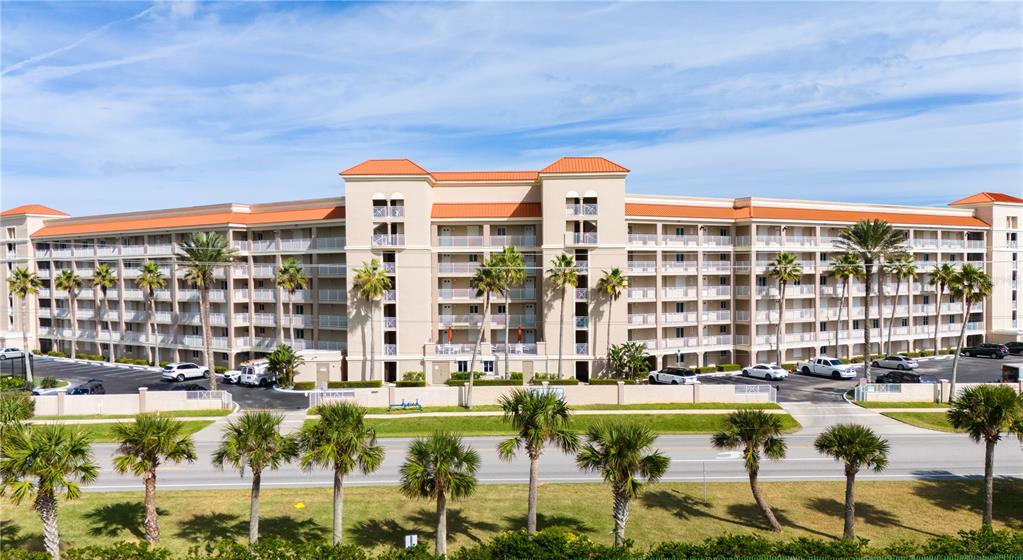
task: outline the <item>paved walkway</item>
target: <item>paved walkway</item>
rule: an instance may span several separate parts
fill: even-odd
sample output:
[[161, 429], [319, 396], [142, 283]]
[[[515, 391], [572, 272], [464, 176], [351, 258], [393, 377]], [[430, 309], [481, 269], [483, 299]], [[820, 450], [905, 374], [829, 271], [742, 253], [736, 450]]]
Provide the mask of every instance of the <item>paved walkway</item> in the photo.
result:
[[[822, 432], [828, 427], [841, 423], [854, 423], [864, 425], [871, 428], [880, 435], [914, 435], [933, 434], [933, 431], [915, 427], [884, 416], [875, 410], [863, 408], [847, 402], [835, 403], [789, 402], [781, 403], [785, 411], [789, 412], [804, 428], [798, 433], [805, 434], [814, 434]], [[912, 409], [918, 411], [922, 409]]]

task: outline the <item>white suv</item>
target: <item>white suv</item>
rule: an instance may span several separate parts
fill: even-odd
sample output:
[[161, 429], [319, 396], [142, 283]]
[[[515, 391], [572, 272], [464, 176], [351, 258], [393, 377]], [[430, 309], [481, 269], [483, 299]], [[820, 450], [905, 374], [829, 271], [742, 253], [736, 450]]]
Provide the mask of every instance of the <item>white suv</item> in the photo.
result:
[[4, 360], [10, 358], [22, 358], [25, 354], [18, 348], [10, 347], [0, 349], [0, 360]]
[[193, 363], [170, 363], [165, 366], [162, 371], [162, 378], [166, 380], [178, 381], [182, 381], [186, 379], [199, 378], [208, 378], [210, 374], [210, 370]]

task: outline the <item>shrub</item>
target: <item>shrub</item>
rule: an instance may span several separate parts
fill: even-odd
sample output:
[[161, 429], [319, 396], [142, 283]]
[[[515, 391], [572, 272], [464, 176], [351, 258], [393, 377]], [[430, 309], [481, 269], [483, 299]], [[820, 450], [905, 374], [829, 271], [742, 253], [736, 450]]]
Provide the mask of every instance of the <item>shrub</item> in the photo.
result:
[[[524, 382], [520, 379], [480, 379], [474, 377], [473, 386], [521, 386]], [[444, 383], [450, 386], [462, 386], [469, 381], [466, 379], [457, 379], [451, 378]]]
[[711, 373], [717, 371], [717, 366], [710, 366], [698, 367], [693, 370], [697, 373]]
[[116, 363], [145, 366], [149, 365], [149, 361], [145, 359], [140, 359], [125, 357], [117, 358], [115, 360]]
[[852, 356], [850, 363], [861, 363], [864, 361], [864, 357], [862, 355]]
[[306, 391], [307, 390], [311, 390], [315, 388], [315, 382], [311, 381], [305, 381], [303, 382], [295, 382], [293, 385], [293, 389], [298, 390]]
[[402, 376], [402, 381], [410, 382], [421, 381], [425, 381], [425, 375], [423, 371], [406, 371]]
[[26, 390], [30, 391], [33, 387], [21, 377], [5, 377], [0, 379], [0, 390], [4, 391], [21, 390]]
[[147, 543], [138, 543], [121, 542], [111, 545], [100, 546], [96, 545], [69, 550], [64, 557], [68, 560], [169, 560], [174, 557], [169, 550], [157, 547], [152, 547]]
[[917, 353], [921, 357], [929, 357], [934, 355], [934, 351], [932, 350], [923, 350]]
[[162, 360], [160, 361], [159, 362], [159, 367], [163, 368], [164, 367], [168, 365], [173, 362]]
[[946, 348], [939, 350], [939, 354], [942, 355], [950, 355], [955, 353], [955, 349], [953, 348]]
[[722, 372], [727, 372], [738, 371], [742, 369], [742, 366], [739, 364], [718, 364], [717, 367], [717, 371]]
[[632, 379], [601, 378], [591, 378], [588, 382], [589, 385], [617, 385], [619, 381], [627, 385], [635, 385], [636, 381]]
[[61, 385], [61, 382], [55, 378], [50, 376], [48, 376], [41, 379], [39, 384], [40, 388], [46, 389], [50, 389], [58, 387]]
[[62, 352], [53, 350], [55, 351], [50, 351], [46, 353], [47, 356], [65, 358], [66, 354]]
[[790, 371], [794, 371], [796, 368], [796, 363], [785, 363], [781, 364], [782, 368]]
[[103, 356], [98, 354], [82, 353], [78, 353], [76, 357], [79, 359], [89, 360], [96, 361], [106, 361], [106, 358]]
[[509, 377], [510, 379], [514, 380], [523, 381], [524, 377], [523, 372], [510, 372]]
[[[468, 381], [468, 372], [453, 372], [450, 376], [450, 380], [457, 380]], [[474, 371], [472, 374], [474, 380], [484, 378], [484, 372]]]
[[540, 531], [534, 535], [528, 535], [525, 531], [509, 532], [498, 534], [488, 541], [469, 547], [463, 547], [449, 556], [453, 560], [527, 559], [561, 560], [592, 559], [621, 560], [635, 558], [635, 553], [628, 547], [613, 547], [595, 543], [587, 537], [566, 532], [560, 529], [548, 529]]
[[396, 387], [425, 387], [426, 385], [425, 381], [397, 381], [395, 384]]
[[5, 427], [29, 419], [34, 415], [35, 409], [35, 402], [31, 397], [30, 393], [23, 391], [7, 391], [0, 394], [0, 425]]
[[220, 373], [220, 374], [224, 373], [229, 369], [225, 366], [219, 365], [215, 365], [213, 369], [215, 373]]
[[378, 388], [382, 387], [382, 380], [371, 380], [369, 381], [334, 381], [328, 382], [328, 388], [332, 389], [349, 388]]

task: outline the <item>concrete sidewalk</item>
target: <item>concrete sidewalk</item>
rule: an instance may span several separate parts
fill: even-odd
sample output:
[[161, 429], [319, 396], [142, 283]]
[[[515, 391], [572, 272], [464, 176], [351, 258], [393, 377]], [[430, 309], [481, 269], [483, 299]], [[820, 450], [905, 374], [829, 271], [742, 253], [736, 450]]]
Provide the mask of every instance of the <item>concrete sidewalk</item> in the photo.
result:
[[[799, 433], [806, 435], [819, 433], [833, 425], [843, 423], [854, 423], [869, 427], [881, 435], [918, 435], [933, 434], [933, 431], [912, 426], [884, 416], [874, 409], [866, 409], [847, 402], [818, 403], [814, 402], [788, 402], [779, 404], [789, 413], [804, 427]], [[912, 409], [917, 412], [922, 409]]]

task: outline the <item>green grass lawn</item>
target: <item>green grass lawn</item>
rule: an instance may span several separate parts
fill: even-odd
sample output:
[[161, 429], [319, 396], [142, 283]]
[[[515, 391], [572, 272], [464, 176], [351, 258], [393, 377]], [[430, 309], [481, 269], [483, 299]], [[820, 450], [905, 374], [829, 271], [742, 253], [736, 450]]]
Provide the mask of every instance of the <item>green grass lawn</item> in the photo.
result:
[[[799, 537], [840, 538], [842, 530], [844, 482], [762, 482], [763, 490], [785, 530], [779, 533], [769, 532], [745, 482], [710, 483], [706, 496], [701, 483], [661, 483], [645, 486], [631, 505], [626, 535], [642, 549], [664, 540], [697, 541], [724, 533], [758, 533], [775, 540]], [[899, 540], [922, 540], [934, 534], [954, 534], [957, 530], [979, 528], [982, 503], [982, 481], [972, 480], [898, 482], [861, 480], [857, 485], [857, 535], [881, 546]], [[249, 490], [170, 491], [158, 490], [162, 545], [183, 554], [190, 546], [225, 537], [244, 541], [247, 535]], [[403, 498], [394, 487], [350, 487], [345, 490], [344, 526], [346, 542], [374, 548], [400, 546], [406, 534], [418, 534], [421, 542], [432, 543], [435, 511], [433, 502]], [[59, 516], [62, 539], [70, 546], [110, 543], [121, 540], [142, 540], [142, 490], [135, 492], [86, 493], [74, 503], [61, 500]], [[481, 485], [473, 497], [449, 502], [448, 529], [452, 549], [484, 539], [500, 531], [524, 529], [527, 486], [523, 485]], [[608, 545], [612, 541], [611, 496], [606, 484], [543, 484], [539, 496], [539, 528], [562, 527]], [[331, 489], [325, 488], [263, 489], [261, 497], [261, 536], [303, 540], [329, 540], [331, 523]], [[41, 525], [28, 500], [15, 507], [0, 497], [0, 521], [4, 545], [39, 549], [41, 545]], [[1023, 481], [998, 479], [995, 483], [995, 526], [1023, 529]]]
[[887, 402], [865, 401], [852, 401], [857, 405], [869, 409], [898, 408], [946, 408], [950, 405], [947, 403], [921, 402]]
[[[94, 443], [111, 443], [117, 441], [113, 434], [113, 429], [117, 422], [109, 423], [87, 424], [70, 425], [70, 427], [75, 428], [88, 434], [92, 437]], [[196, 432], [213, 424], [213, 420], [186, 420], [184, 430], [186, 434], [191, 434]]]
[[[233, 410], [227, 409], [207, 409], [205, 410], [171, 411], [160, 413], [165, 416], [169, 416], [177, 418], [198, 417], [221, 417], [229, 415]], [[33, 416], [32, 420], [81, 420], [104, 419], [121, 419], [134, 418], [135, 415], [98, 415], [60, 416], [43, 416]]]
[[[406, 419], [367, 419], [368, 423], [375, 428], [379, 437], [412, 437], [424, 435], [443, 429], [467, 436], [505, 435], [513, 433], [510, 425], [499, 416], [451, 416], [447, 417], [419, 417], [414, 420]], [[658, 434], [708, 434], [720, 430], [727, 414], [669, 415], [665, 414], [621, 415], [607, 415], [578, 415], [571, 417], [572, 428], [578, 431], [584, 431], [591, 425], [598, 422], [611, 420], [648, 426]], [[797, 431], [801, 426], [790, 415], [780, 415], [786, 431]], [[307, 423], [317, 421], [308, 419]]]
[[888, 412], [883, 415], [908, 424], [922, 428], [946, 432], [958, 432], [949, 423], [945, 412]]
[[[782, 408], [775, 403], [645, 403], [620, 405], [610, 404], [571, 406], [572, 410], [699, 410], [780, 409]], [[366, 409], [369, 413], [376, 414], [387, 413], [396, 415], [403, 414], [416, 414], [436, 412], [466, 412], [466, 408], [459, 406], [430, 406], [421, 411], [412, 409], [388, 411], [388, 409], [379, 407]], [[477, 412], [484, 411], [501, 411], [500, 405], [478, 405], [473, 407], [473, 411]]]

